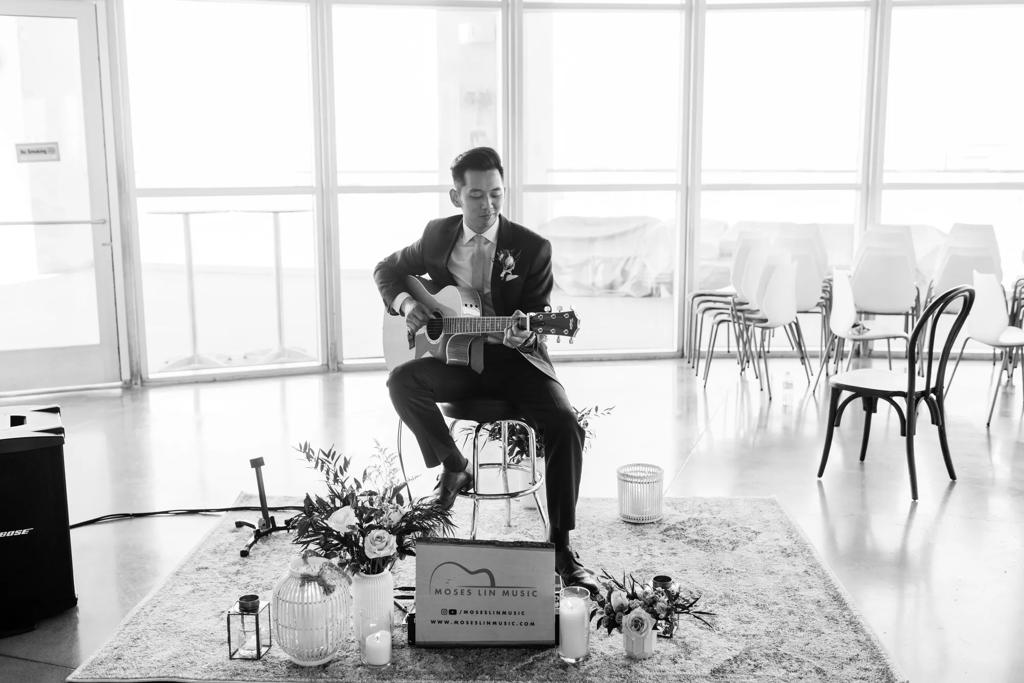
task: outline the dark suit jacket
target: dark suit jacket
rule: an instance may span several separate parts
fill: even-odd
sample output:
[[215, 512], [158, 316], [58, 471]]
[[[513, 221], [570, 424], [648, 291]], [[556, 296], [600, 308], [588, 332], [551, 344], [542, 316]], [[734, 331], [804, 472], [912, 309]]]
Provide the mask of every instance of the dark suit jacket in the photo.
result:
[[[495, 255], [505, 250], [515, 254], [516, 263], [513, 273], [518, 277], [504, 281], [500, 278], [501, 268], [497, 263], [492, 267], [491, 284], [491, 296], [496, 315], [509, 316], [517, 309], [527, 313], [543, 311], [549, 304], [553, 283], [550, 242], [534, 232], [499, 215], [499, 225]], [[420, 238], [412, 244], [382, 260], [374, 269], [374, 279], [382, 297], [385, 307], [389, 307], [396, 296], [407, 289], [403, 280], [409, 275], [429, 275], [430, 279], [440, 287], [457, 284], [447, 267], [450, 255], [462, 231], [462, 215], [455, 215], [429, 222]], [[558, 382], [544, 343], [540, 342], [533, 352], [523, 354], [533, 365]]]

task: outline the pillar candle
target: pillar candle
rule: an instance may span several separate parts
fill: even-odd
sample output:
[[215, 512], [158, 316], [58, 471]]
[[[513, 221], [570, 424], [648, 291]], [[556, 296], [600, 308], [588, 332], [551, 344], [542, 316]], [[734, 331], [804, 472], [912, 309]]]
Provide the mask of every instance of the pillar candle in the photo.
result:
[[392, 648], [391, 635], [390, 630], [384, 629], [369, 634], [365, 638], [364, 655], [364, 659], [367, 665], [382, 666], [391, 663], [391, 652]]
[[589, 622], [586, 603], [583, 599], [574, 597], [563, 597], [560, 602], [559, 611], [559, 655], [569, 659], [579, 659], [587, 655], [589, 638]]

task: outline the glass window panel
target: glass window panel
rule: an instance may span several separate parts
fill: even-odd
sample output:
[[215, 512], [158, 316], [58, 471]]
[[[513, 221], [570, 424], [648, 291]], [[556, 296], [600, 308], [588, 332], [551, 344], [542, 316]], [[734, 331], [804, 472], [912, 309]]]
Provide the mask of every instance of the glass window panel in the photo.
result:
[[130, 0], [125, 3], [128, 72], [136, 185], [143, 187], [310, 186], [314, 181], [312, 90], [308, 8], [300, 3], [241, 2], [193, 2], [182, 0]]
[[708, 12], [706, 26], [702, 162], [704, 183], [857, 181], [862, 149], [868, 10], [857, 8], [834, 9], [799, 9]]
[[372, 276], [373, 269], [381, 259], [417, 240], [430, 219], [458, 213], [445, 193], [385, 194], [341, 194], [338, 199], [340, 230], [340, 277], [342, 316], [342, 343], [344, 359], [379, 358], [383, 355], [380, 320], [385, 311]]
[[[64, 18], [0, 16], [0, 170], [0, 221], [31, 221], [84, 220], [92, 217], [89, 183], [77, 20]], [[27, 162], [16, 156], [16, 144], [57, 143], [59, 160]]]
[[684, 15], [680, 12], [527, 11], [524, 15], [524, 112], [525, 182], [529, 184], [592, 183], [672, 183], [680, 180], [682, 79], [681, 71], [684, 55]]
[[675, 321], [674, 284], [677, 247], [677, 192], [574, 192], [570, 193], [526, 192], [524, 198], [524, 224], [550, 240], [553, 248], [552, 263], [555, 279], [551, 305], [574, 309], [582, 321], [581, 331], [572, 347], [551, 342], [550, 348], [553, 353], [601, 350], [667, 350], [675, 347]]
[[[677, 6], [685, 6], [685, 0], [555, 0], [561, 4], [570, 6], [576, 4], [606, 4], [626, 5], [631, 4], [654, 5]], [[528, 9], [531, 4], [551, 4], [551, 0], [525, 0], [524, 4]]]
[[898, 7], [893, 10], [892, 31], [886, 115], [885, 176], [886, 182], [985, 181], [1024, 181], [1024, 90], [1019, 87], [1024, 75], [1024, 6], [1000, 6], [928, 7]]
[[[735, 4], [738, 2], [745, 4], [759, 4], [768, 7], [781, 4], [791, 3], [793, 0], [705, 0], [705, 4], [709, 6], [728, 4]], [[815, 3], [823, 3], [834, 2], [848, 4], [852, 4], [851, 0], [814, 0]], [[862, 4], [866, 6], [869, 4], [868, 0], [862, 0]]]
[[148, 367], [150, 373], [295, 362], [310, 362], [319, 360], [319, 289], [316, 276], [315, 227], [311, 196], [261, 196], [257, 197], [183, 197], [139, 200], [139, 228]]
[[0, 322], [0, 350], [55, 348], [98, 344], [100, 340], [97, 312], [96, 274], [93, 265], [93, 226], [85, 224], [76, 226], [0, 226]]
[[831, 266], [847, 266], [851, 264], [853, 251], [853, 226], [855, 222], [857, 193], [852, 191], [792, 190], [726, 191], [704, 190], [701, 195], [701, 225], [697, 234], [696, 289], [714, 289], [728, 284], [734, 250], [739, 229], [743, 227], [755, 227], [759, 224], [791, 223], [814, 224], [819, 226]]
[[1024, 271], [1022, 260], [1024, 249], [1024, 190], [963, 190], [934, 189], [930, 190], [887, 190], [882, 195], [882, 223], [914, 225], [914, 237], [918, 260], [928, 277], [932, 275], [945, 237], [954, 223], [986, 224], [994, 227], [1000, 250], [1004, 284], [1009, 287]]
[[496, 9], [334, 6], [333, 11], [334, 68], [338, 181], [340, 185], [433, 185], [450, 183], [449, 165], [454, 157], [465, 149], [484, 145], [499, 148], [501, 139], [502, 86], [501, 73], [501, 13]]

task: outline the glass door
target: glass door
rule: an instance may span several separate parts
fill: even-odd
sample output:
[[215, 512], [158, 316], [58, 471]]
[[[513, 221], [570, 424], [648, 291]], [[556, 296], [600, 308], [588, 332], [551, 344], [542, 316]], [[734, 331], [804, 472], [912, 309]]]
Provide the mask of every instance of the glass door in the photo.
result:
[[87, 385], [121, 380], [114, 301], [113, 266], [95, 8], [93, 4], [56, 0], [0, 0], [0, 147], [0, 392]]

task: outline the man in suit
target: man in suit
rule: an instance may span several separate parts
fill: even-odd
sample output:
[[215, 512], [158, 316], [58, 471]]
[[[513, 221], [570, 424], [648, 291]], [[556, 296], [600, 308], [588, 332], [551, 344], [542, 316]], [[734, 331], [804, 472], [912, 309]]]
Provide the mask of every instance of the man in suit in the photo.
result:
[[[447, 365], [431, 357], [412, 360], [393, 369], [387, 382], [395, 411], [416, 436], [427, 466], [444, 466], [433, 495], [439, 504], [450, 509], [459, 491], [473, 485], [468, 462], [454, 442], [436, 403], [496, 397], [511, 402], [544, 434], [545, 474], [551, 540], [556, 546], [556, 569], [566, 585], [583, 585], [596, 594], [600, 587], [569, 544], [569, 532], [575, 528], [575, 511], [581, 475], [584, 433], [551, 363], [543, 340], [519, 322], [500, 333], [476, 341], [471, 350], [472, 366]], [[453, 183], [449, 198], [462, 214], [430, 221], [419, 240], [379, 262], [373, 275], [385, 305], [392, 314], [404, 315], [411, 335], [425, 325], [432, 312], [405, 292], [405, 276], [427, 274], [436, 286], [474, 287], [481, 297], [483, 315], [509, 316], [524, 321], [526, 312], [538, 312], [548, 305], [553, 284], [550, 241], [500, 215], [504, 197], [503, 169], [499, 155], [492, 148], [478, 147], [457, 156], [451, 168]]]

